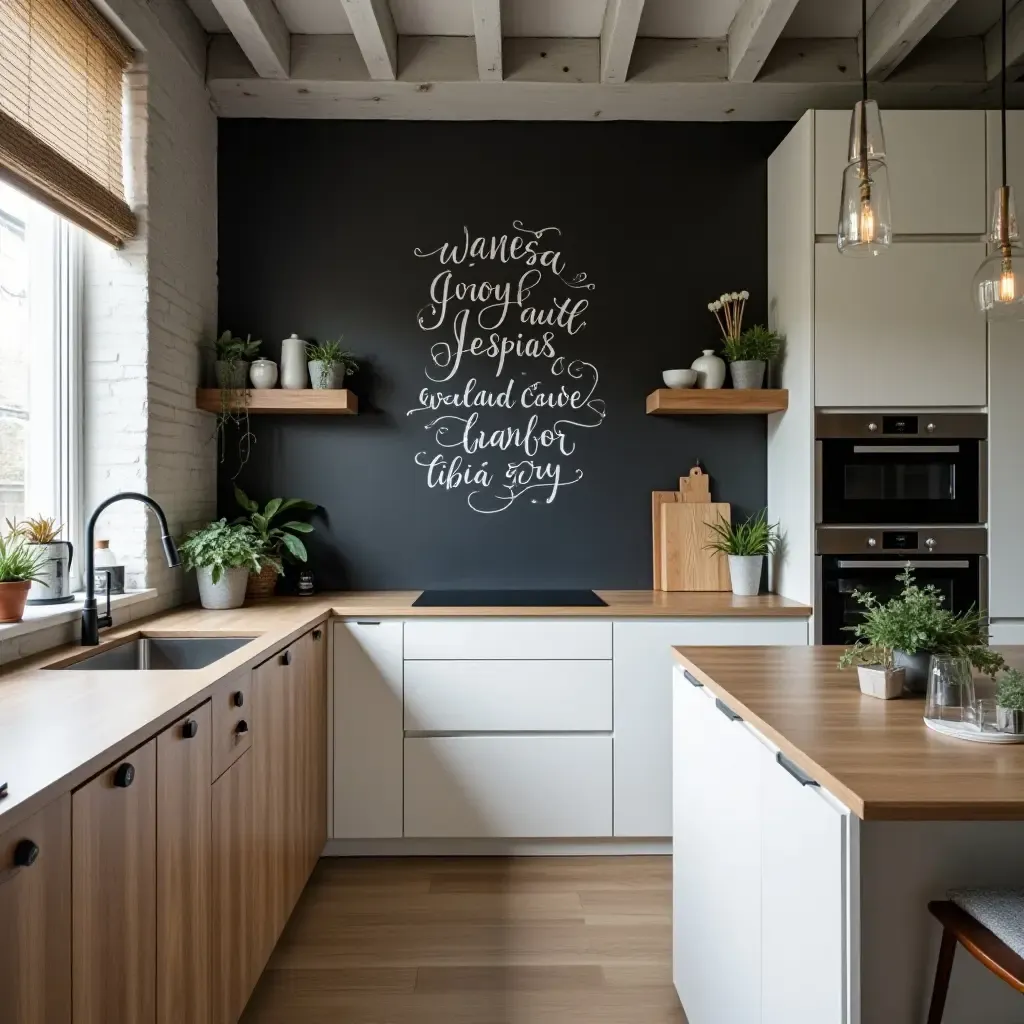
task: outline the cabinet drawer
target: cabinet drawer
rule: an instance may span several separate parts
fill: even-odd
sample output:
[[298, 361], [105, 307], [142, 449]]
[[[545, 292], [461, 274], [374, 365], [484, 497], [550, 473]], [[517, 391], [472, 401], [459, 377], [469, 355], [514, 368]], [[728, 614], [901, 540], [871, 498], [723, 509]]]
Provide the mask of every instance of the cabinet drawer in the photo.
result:
[[251, 671], [245, 670], [222, 681], [213, 698], [212, 727], [213, 731], [212, 778], [217, 780], [252, 744], [252, 726]]
[[612, 730], [612, 661], [437, 661], [411, 661], [405, 663], [404, 724], [408, 731], [493, 732], [589, 732]]
[[406, 837], [463, 838], [582, 838], [611, 836], [612, 826], [612, 738], [592, 736], [466, 736], [405, 739], [404, 833]]
[[609, 621], [549, 620], [477, 620], [406, 621], [404, 633], [404, 651], [406, 660], [424, 659], [477, 660], [495, 659], [528, 660], [567, 659], [571, 660], [610, 659], [612, 654], [612, 625]]

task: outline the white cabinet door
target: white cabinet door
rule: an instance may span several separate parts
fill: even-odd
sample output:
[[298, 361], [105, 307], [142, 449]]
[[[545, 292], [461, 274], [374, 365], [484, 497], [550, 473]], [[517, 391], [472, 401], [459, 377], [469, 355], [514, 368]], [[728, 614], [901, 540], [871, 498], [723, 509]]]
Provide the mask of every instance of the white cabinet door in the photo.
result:
[[671, 646], [807, 645], [807, 619], [784, 619], [657, 621], [617, 621], [614, 626], [615, 830], [616, 837], [662, 837], [672, 835], [672, 670], [676, 663], [671, 651]]
[[[882, 117], [890, 182], [894, 232], [898, 234], [982, 234], [986, 231], [985, 144], [985, 116], [983, 111], [914, 111], [882, 110]], [[847, 162], [850, 110], [815, 111], [815, 233], [834, 235], [837, 229], [841, 176]]]
[[844, 1024], [845, 1020], [845, 862], [844, 855], [846, 816], [826, 799], [814, 784], [804, 784], [777, 762], [772, 752], [761, 748], [761, 790], [762, 812], [761, 855], [762, 890], [761, 894], [762, 1024]]
[[987, 334], [985, 320], [974, 309], [970, 283], [986, 252], [983, 243], [953, 242], [900, 242], [878, 258], [852, 259], [841, 256], [831, 241], [815, 245], [815, 397], [817, 406], [846, 407], [983, 406], [987, 403]]
[[334, 838], [402, 838], [403, 821], [403, 623], [399, 621], [339, 622], [333, 626], [334, 748], [333, 792], [334, 796], [333, 833]]

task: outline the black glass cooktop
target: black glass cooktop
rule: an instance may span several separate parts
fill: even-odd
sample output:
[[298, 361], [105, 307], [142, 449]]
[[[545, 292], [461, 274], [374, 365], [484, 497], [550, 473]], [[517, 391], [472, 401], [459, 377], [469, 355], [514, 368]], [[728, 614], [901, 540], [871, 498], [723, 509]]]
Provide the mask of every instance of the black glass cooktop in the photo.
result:
[[533, 607], [595, 607], [606, 606], [606, 602], [591, 590], [577, 589], [556, 590], [544, 589], [535, 590], [512, 589], [508, 590], [426, 590], [413, 602], [413, 606], [428, 607], [472, 607], [495, 606]]

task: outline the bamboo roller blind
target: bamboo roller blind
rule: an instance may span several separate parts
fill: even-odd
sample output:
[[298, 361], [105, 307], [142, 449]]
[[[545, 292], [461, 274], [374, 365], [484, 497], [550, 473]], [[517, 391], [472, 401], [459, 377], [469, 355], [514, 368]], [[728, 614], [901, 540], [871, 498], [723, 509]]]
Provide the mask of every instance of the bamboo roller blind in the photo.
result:
[[136, 219], [124, 199], [122, 140], [122, 96], [124, 70], [135, 60], [133, 51], [88, 0], [0, 0], [0, 174], [68, 218], [116, 245], [135, 235]]

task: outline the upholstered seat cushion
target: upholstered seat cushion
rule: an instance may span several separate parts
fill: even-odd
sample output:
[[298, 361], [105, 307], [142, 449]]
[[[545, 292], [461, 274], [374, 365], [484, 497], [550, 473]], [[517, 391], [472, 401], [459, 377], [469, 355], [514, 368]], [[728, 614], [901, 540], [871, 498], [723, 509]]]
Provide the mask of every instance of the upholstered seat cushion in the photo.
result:
[[950, 891], [949, 899], [985, 927], [1017, 954], [1024, 958], [1024, 889], [966, 889]]

